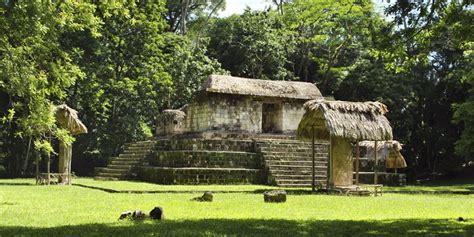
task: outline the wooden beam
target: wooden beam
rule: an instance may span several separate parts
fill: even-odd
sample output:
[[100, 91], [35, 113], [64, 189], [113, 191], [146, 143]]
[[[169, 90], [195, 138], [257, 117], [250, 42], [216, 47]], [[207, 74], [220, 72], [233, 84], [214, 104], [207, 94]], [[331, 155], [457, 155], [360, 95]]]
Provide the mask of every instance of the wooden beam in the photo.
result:
[[40, 177], [38, 176], [40, 175], [39, 172], [39, 158], [37, 153], [35, 153], [35, 158], [36, 168], [35, 173], [36, 171], [36, 184], [40, 183], [39, 182]]
[[330, 139], [330, 149], [329, 164], [329, 189], [333, 190], [334, 186], [334, 180], [333, 163], [334, 159], [333, 154], [334, 156], [333, 145], [333, 138], [331, 134]]
[[312, 190], [314, 193], [315, 189], [315, 128], [313, 124], [312, 129]]
[[377, 148], [377, 140], [375, 140], [374, 155], [375, 164], [374, 165], [374, 184], [377, 184], [378, 182], [378, 165]]
[[50, 160], [50, 156], [48, 154], [47, 159], [47, 185], [50, 185], [51, 182], [50, 177], [50, 162], [51, 164]]
[[360, 152], [359, 141], [356, 141], [356, 163], [355, 167], [356, 175], [356, 183], [354, 184], [359, 185], [359, 168], [360, 156]]

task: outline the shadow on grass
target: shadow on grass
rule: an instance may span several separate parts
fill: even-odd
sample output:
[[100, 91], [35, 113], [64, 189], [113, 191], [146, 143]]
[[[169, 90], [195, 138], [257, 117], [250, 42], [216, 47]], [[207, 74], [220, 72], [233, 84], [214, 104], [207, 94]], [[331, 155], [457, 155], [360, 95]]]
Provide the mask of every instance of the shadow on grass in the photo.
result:
[[19, 183], [15, 183], [11, 182], [13, 183], [7, 182], [0, 182], [0, 186], [31, 186], [35, 185], [35, 184], [23, 182]]
[[226, 219], [205, 219], [203, 220], [183, 220], [179, 221], [169, 220], [153, 222], [149, 221], [134, 223], [120, 222], [116, 225], [92, 224], [73, 226], [66, 226], [47, 228], [9, 227], [0, 227], [0, 236], [126, 236], [225, 236], [438, 236], [442, 235], [449, 236], [474, 236], [474, 221], [458, 222], [454, 220], [432, 219], [416, 219], [369, 221], [352, 221], [334, 220], [296, 221], [272, 219], [268, 220], [254, 219], [240, 219], [236, 220]]

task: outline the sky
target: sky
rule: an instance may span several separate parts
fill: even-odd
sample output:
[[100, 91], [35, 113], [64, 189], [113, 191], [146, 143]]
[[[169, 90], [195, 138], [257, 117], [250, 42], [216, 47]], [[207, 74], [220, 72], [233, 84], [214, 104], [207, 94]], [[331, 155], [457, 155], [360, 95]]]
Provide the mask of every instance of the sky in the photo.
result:
[[[225, 17], [229, 16], [233, 14], [240, 14], [244, 12], [244, 10], [247, 6], [251, 8], [253, 10], [262, 10], [269, 6], [271, 6], [271, 0], [226, 0], [226, 9], [218, 14], [221, 17]], [[383, 6], [386, 6], [388, 1], [391, 1], [389, 0], [373, 0], [376, 6], [377, 10], [383, 10]]]

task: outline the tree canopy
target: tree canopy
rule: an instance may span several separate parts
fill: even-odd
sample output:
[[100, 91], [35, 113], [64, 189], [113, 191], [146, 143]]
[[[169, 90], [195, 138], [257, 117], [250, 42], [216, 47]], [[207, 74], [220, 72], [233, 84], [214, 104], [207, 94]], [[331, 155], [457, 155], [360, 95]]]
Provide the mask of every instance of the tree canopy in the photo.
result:
[[216, 73], [274, 80], [293, 80], [315, 83], [324, 95], [351, 101], [377, 100], [387, 104], [390, 110], [387, 115], [394, 129], [394, 136], [404, 144], [410, 178], [414, 178], [438, 172], [447, 173], [464, 165], [474, 157], [474, 99], [472, 5], [469, 1], [393, 1], [380, 13], [370, 0], [341, 0], [335, 1], [313, 0], [273, 0], [274, 7], [259, 11], [248, 10], [222, 19], [217, 13], [226, 7], [226, 0], [174, 0], [110, 2], [106, 4], [96, 1], [3, 1], [0, 7], [0, 175], [18, 176], [31, 174], [34, 156], [55, 157], [56, 138], [70, 143], [75, 139], [57, 125], [53, 113], [54, 106], [65, 103], [79, 111], [80, 118], [89, 129], [89, 133], [77, 137], [74, 150], [76, 173], [91, 176], [94, 166], [105, 164], [110, 157], [119, 154], [124, 143], [153, 137], [155, 117], [162, 109], [183, 107], [209, 74]]

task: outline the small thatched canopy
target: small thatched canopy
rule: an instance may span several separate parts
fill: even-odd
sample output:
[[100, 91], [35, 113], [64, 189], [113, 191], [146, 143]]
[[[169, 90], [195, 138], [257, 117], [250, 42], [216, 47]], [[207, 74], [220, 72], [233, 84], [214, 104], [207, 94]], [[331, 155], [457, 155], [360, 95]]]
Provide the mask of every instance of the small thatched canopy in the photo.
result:
[[[359, 142], [359, 146], [366, 147], [369, 152], [370, 148], [372, 151], [368, 158], [373, 158], [373, 152], [380, 154], [381, 159], [386, 159], [386, 168], [403, 168], [407, 167], [406, 161], [400, 151], [402, 150], [402, 144], [397, 141], [393, 140], [388, 140], [390, 141], [377, 142], [377, 147], [375, 151], [374, 151], [375, 143], [374, 141], [363, 141]], [[382, 151], [386, 148], [386, 152]], [[382, 156], [384, 153], [385, 157]]]
[[77, 113], [77, 111], [71, 108], [64, 104], [60, 105], [55, 108], [55, 117], [61, 127], [66, 129], [73, 135], [81, 134], [84, 133], [88, 133], [87, 128], [79, 119]]
[[312, 100], [305, 103], [306, 112], [299, 125], [297, 133], [298, 138], [308, 140], [312, 139], [312, 130], [314, 126], [315, 138], [327, 140], [332, 136], [346, 138], [353, 141], [370, 140], [392, 140], [392, 129], [388, 120], [384, 115], [388, 111], [386, 106], [379, 102], [358, 102], [336, 101]]
[[185, 115], [184, 111], [171, 109], [165, 109], [167, 110], [163, 110], [161, 115], [164, 119], [171, 120], [175, 119], [182, 120], [184, 119]]
[[202, 90], [207, 92], [218, 93], [245, 95], [286, 98], [310, 100], [313, 99], [321, 99], [323, 98], [318, 88], [313, 84], [304, 82], [284, 81], [265, 80], [257, 79], [252, 79], [222, 75], [211, 75], [203, 85]]

